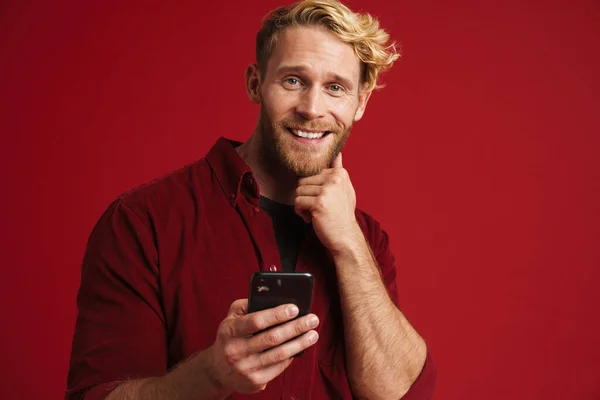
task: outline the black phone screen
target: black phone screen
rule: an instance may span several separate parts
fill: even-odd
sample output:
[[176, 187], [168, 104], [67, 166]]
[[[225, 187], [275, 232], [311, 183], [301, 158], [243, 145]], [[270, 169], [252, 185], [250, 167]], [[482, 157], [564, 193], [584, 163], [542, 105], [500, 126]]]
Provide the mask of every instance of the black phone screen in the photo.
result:
[[299, 313], [298, 317], [308, 314], [311, 308], [314, 281], [313, 277], [310, 273], [290, 272], [292, 273], [268, 272], [259, 272], [252, 275], [250, 283], [248, 312], [250, 313], [276, 307], [283, 304], [295, 304], [299, 309]]

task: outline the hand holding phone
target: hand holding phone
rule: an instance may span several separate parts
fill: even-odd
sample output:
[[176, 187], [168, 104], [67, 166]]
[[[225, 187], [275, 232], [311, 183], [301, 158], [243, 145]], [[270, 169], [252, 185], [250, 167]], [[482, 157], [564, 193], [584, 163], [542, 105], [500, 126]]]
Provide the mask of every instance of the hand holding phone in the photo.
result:
[[[232, 303], [227, 316], [219, 325], [215, 342], [208, 350], [210, 374], [227, 393], [236, 392], [250, 394], [264, 389], [268, 383], [284, 371], [291, 364], [293, 356], [315, 344], [319, 336], [314, 330], [320, 321], [313, 314], [298, 318], [298, 309], [290, 304], [286, 304], [248, 314], [248, 299], [239, 299]], [[311, 316], [315, 319], [311, 323]]]

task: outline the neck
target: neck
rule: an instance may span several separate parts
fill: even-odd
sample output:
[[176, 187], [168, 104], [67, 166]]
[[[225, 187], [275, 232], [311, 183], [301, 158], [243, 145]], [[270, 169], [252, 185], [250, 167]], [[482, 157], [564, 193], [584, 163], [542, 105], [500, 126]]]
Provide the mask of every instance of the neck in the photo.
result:
[[298, 177], [282, 166], [275, 160], [271, 159], [261, 151], [261, 146], [260, 139], [255, 132], [246, 142], [236, 148], [237, 152], [251, 169], [258, 185], [261, 195], [275, 201], [286, 204], [293, 205], [298, 181]]

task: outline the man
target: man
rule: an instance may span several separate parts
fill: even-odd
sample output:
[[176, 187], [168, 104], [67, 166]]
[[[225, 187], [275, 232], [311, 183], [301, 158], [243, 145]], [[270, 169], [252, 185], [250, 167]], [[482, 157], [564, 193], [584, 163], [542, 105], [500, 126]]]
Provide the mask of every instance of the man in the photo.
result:
[[[355, 194], [340, 153], [354, 122], [362, 117], [379, 72], [390, 67], [396, 56], [385, 32], [367, 15], [355, 14], [335, 0], [305, 1], [271, 12], [257, 37], [257, 64], [248, 67], [246, 74], [247, 95], [261, 107], [254, 135], [241, 145], [221, 138], [204, 159], [125, 194], [110, 206], [93, 230], [83, 263], [79, 305], [66, 397], [92, 399], [240, 399], [250, 395], [258, 399], [356, 398], [379, 399], [425, 399], [431, 396], [436, 375], [424, 342], [398, 309], [394, 259], [388, 245], [388, 237], [371, 217], [355, 208]], [[246, 294], [251, 273], [258, 271], [308, 271], [316, 277], [312, 314], [294, 320], [299, 309], [289, 304], [248, 315]]]

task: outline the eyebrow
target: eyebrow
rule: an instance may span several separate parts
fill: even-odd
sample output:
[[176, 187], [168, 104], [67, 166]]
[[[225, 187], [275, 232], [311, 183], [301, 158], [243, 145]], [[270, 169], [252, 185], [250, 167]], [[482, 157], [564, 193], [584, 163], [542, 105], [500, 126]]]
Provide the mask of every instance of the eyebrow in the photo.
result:
[[[280, 75], [288, 73], [300, 73], [307, 72], [309, 69], [304, 66], [283, 66], [278, 68], [276, 72], [277, 75]], [[353, 89], [354, 85], [351, 80], [336, 73], [329, 73], [328, 75], [332, 80], [337, 81], [341, 83], [349, 89]]]

